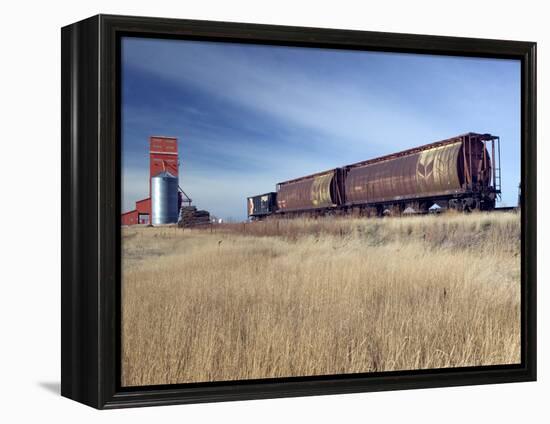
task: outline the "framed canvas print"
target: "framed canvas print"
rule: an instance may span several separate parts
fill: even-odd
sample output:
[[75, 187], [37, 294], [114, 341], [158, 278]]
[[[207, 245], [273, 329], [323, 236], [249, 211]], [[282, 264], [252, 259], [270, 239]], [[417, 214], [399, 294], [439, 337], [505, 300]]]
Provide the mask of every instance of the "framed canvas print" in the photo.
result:
[[527, 381], [536, 379], [536, 43], [201, 21], [99, 15], [62, 28], [62, 395], [99, 409], [106, 408]]

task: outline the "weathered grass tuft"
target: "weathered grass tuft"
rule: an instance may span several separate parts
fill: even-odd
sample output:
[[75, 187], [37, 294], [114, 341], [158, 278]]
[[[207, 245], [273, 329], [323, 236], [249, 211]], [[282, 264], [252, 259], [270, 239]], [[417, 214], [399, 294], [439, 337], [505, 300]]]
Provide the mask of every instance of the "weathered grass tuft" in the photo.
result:
[[502, 213], [379, 219], [302, 219], [226, 225], [200, 230], [165, 228], [128, 228], [123, 230], [123, 284], [122, 381], [125, 386], [417, 369], [518, 363], [520, 359], [520, 233], [519, 214]]

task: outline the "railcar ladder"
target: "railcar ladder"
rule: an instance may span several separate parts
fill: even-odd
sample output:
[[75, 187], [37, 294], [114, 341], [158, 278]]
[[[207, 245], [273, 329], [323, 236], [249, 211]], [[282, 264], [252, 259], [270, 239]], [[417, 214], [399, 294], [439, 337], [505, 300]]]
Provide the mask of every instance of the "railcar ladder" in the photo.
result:
[[501, 170], [500, 143], [500, 139], [498, 136], [497, 140], [497, 144], [498, 162], [496, 160], [494, 164], [495, 168], [495, 182], [494, 180], [495, 189], [497, 193], [497, 199], [501, 201]]
[[497, 196], [500, 201], [501, 185], [501, 169], [500, 167], [496, 167], [495, 170], [495, 189], [497, 192]]

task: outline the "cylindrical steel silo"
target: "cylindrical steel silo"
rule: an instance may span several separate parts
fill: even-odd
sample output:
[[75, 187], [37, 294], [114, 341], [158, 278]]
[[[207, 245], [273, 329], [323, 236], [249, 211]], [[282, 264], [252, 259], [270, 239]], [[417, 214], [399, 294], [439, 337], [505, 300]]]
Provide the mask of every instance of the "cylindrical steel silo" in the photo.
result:
[[157, 225], [177, 223], [178, 219], [178, 178], [167, 172], [164, 171], [151, 178], [151, 192], [152, 224]]

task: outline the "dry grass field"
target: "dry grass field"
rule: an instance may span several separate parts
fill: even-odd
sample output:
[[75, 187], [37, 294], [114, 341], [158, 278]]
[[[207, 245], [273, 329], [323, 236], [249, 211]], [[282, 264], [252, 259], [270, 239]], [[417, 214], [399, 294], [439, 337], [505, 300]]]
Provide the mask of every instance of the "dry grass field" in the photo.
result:
[[518, 213], [502, 213], [374, 219], [305, 219], [222, 225], [202, 230], [132, 227], [123, 229], [122, 338], [122, 382], [125, 386], [418, 369], [516, 363], [520, 362], [520, 225]]

